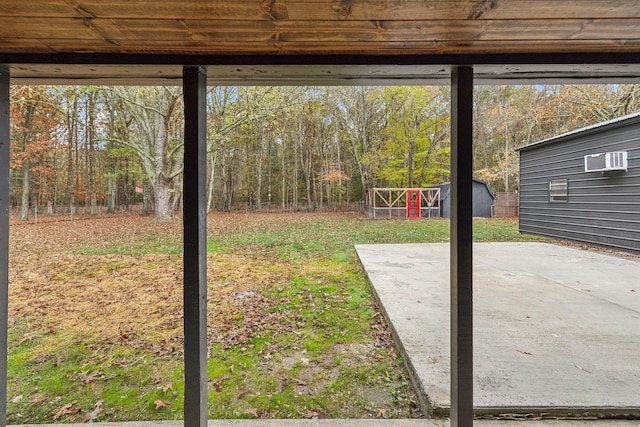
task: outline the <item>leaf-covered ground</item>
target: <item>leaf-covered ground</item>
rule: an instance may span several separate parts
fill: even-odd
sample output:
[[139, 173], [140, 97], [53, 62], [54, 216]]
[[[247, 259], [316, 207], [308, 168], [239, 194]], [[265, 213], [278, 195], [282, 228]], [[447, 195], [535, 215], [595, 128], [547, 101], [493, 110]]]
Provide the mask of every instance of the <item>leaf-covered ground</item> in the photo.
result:
[[[448, 221], [365, 221], [350, 214], [298, 213], [290, 214], [216, 214], [209, 217], [208, 259], [209, 393], [210, 418], [421, 417], [405, 371], [353, 250], [354, 243], [379, 242], [447, 241]], [[163, 222], [134, 215], [85, 219], [45, 218], [36, 224], [17, 222], [11, 224], [8, 417], [10, 423], [72, 422], [171, 419], [182, 418], [183, 378], [181, 221]], [[513, 221], [485, 221], [478, 229], [480, 240], [519, 240]]]

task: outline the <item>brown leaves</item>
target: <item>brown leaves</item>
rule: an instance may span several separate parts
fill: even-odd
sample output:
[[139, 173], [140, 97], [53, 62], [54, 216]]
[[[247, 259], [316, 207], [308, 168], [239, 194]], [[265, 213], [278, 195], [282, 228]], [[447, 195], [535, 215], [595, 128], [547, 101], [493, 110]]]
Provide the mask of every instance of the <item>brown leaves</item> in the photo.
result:
[[48, 415], [54, 419], [52, 420], [56, 421], [62, 417], [68, 415], [72, 415], [77, 414], [80, 410], [74, 405], [78, 402], [76, 401], [72, 401], [74, 402], [67, 403], [56, 412], [53, 412]]
[[105, 377], [103, 373], [99, 371], [94, 371], [89, 374], [86, 372], [82, 372], [77, 376], [78, 380], [84, 384], [89, 385], [95, 381], [99, 379], [104, 379]]
[[377, 347], [384, 348], [389, 347], [392, 343], [391, 334], [387, 326], [384, 318], [379, 308], [380, 307], [376, 307], [375, 319], [375, 323], [371, 326], [375, 333], [375, 346]]
[[218, 378], [214, 381], [213, 382], [214, 387], [217, 392], [221, 392], [222, 390], [222, 385], [224, 381], [232, 377], [230, 374], [226, 374], [219, 378]]
[[516, 351], [522, 354], [527, 355], [532, 355], [534, 354], [525, 350], [520, 349], [516, 349]]
[[308, 410], [299, 413], [302, 418], [311, 419], [317, 419], [319, 415], [319, 410], [315, 409], [310, 409], [312, 410]]
[[157, 400], [154, 400], [155, 408], [157, 410], [164, 407], [168, 407], [171, 405], [169, 404], [168, 404], [159, 399], [155, 399]]
[[97, 419], [99, 415], [103, 412], [103, 410], [102, 406], [104, 402], [103, 400], [99, 400], [94, 406], [94, 409], [81, 418], [80, 423], [86, 423], [93, 420]]
[[[74, 401], [66, 404], [57, 411], [49, 414], [50, 418], [51, 416], [55, 422], [56, 421], [63, 417], [78, 414], [82, 412], [80, 408], [76, 407], [77, 401]], [[81, 423], [85, 423], [96, 420], [104, 411], [103, 407], [104, 401], [100, 400], [95, 403], [92, 411], [88, 412], [77, 421]]]
[[248, 408], [243, 411], [243, 414], [254, 416], [252, 417], [257, 418], [259, 417], [258, 413], [258, 409], [253, 407], [249, 407], [251, 408]]

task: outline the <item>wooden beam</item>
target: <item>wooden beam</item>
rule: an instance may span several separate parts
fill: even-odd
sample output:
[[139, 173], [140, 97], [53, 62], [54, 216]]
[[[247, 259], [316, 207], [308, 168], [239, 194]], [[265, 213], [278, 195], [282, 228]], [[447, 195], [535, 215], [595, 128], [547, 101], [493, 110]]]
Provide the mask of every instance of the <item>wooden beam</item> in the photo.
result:
[[183, 84], [185, 127], [183, 197], [184, 290], [184, 368], [185, 372], [184, 423], [185, 427], [206, 427], [208, 411], [207, 402], [208, 393], [207, 368], [207, 294], [206, 213], [206, 71], [199, 67], [185, 67], [183, 73]]
[[8, 67], [0, 64], [0, 426], [6, 426], [7, 380], [7, 346], [8, 312], [8, 280], [9, 258], [9, 219], [10, 197], [10, 116], [9, 112], [10, 102], [10, 75]]
[[473, 196], [472, 179], [473, 77], [473, 68], [462, 66], [452, 68], [451, 85], [451, 224], [450, 246], [451, 280], [451, 427], [471, 427], [473, 423], [473, 304], [472, 287], [473, 269], [472, 246], [472, 202]]
[[201, 0], [178, 1], [172, 0], [155, 0], [152, 6], [143, 1], [117, 0], [93, 0], [73, 1], [41, 0], [37, 1], [3, 0], [0, 17], [66, 17], [162, 19], [197, 19], [205, 16], [214, 19], [251, 20], [279, 20], [286, 19], [319, 21], [336, 20], [410, 20], [485, 19], [526, 19], [531, 17], [534, 10], [536, 17], [544, 19], [573, 18], [607, 18], [640, 17], [640, 9], [627, 0], [567, 0], [560, 2], [556, 0], [524, 0], [495, 2], [484, 0], [406, 0], [400, 1], [378, 0], [277, 0], [266, 2], [259, 0], [236, 2]]

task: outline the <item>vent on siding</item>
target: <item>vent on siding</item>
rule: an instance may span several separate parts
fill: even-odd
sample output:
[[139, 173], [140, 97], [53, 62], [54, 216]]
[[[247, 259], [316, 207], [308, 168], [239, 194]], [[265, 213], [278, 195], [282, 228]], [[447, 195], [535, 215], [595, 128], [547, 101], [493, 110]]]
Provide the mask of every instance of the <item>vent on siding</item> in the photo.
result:
[[628, 169], [627, 156], [627, 151], [619, 151], [617, 152], [610, 152], [587, 155], [584, 158], [586, 172], [611, 171], [618, 170], [622, 170], [626, 171]]

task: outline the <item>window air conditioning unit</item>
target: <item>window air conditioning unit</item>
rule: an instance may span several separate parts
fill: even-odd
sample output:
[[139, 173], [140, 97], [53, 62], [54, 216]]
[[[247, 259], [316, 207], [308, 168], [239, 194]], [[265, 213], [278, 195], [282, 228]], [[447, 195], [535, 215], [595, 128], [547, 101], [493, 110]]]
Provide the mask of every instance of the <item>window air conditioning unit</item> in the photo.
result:
[[598, 172], [622, 170], [625, 171], [628, 169], [627, 156], [627, 151], [619, 151], [617, 152], [610, 152], [587, 155], [584, 157], [585, 167], [585, 172]]

